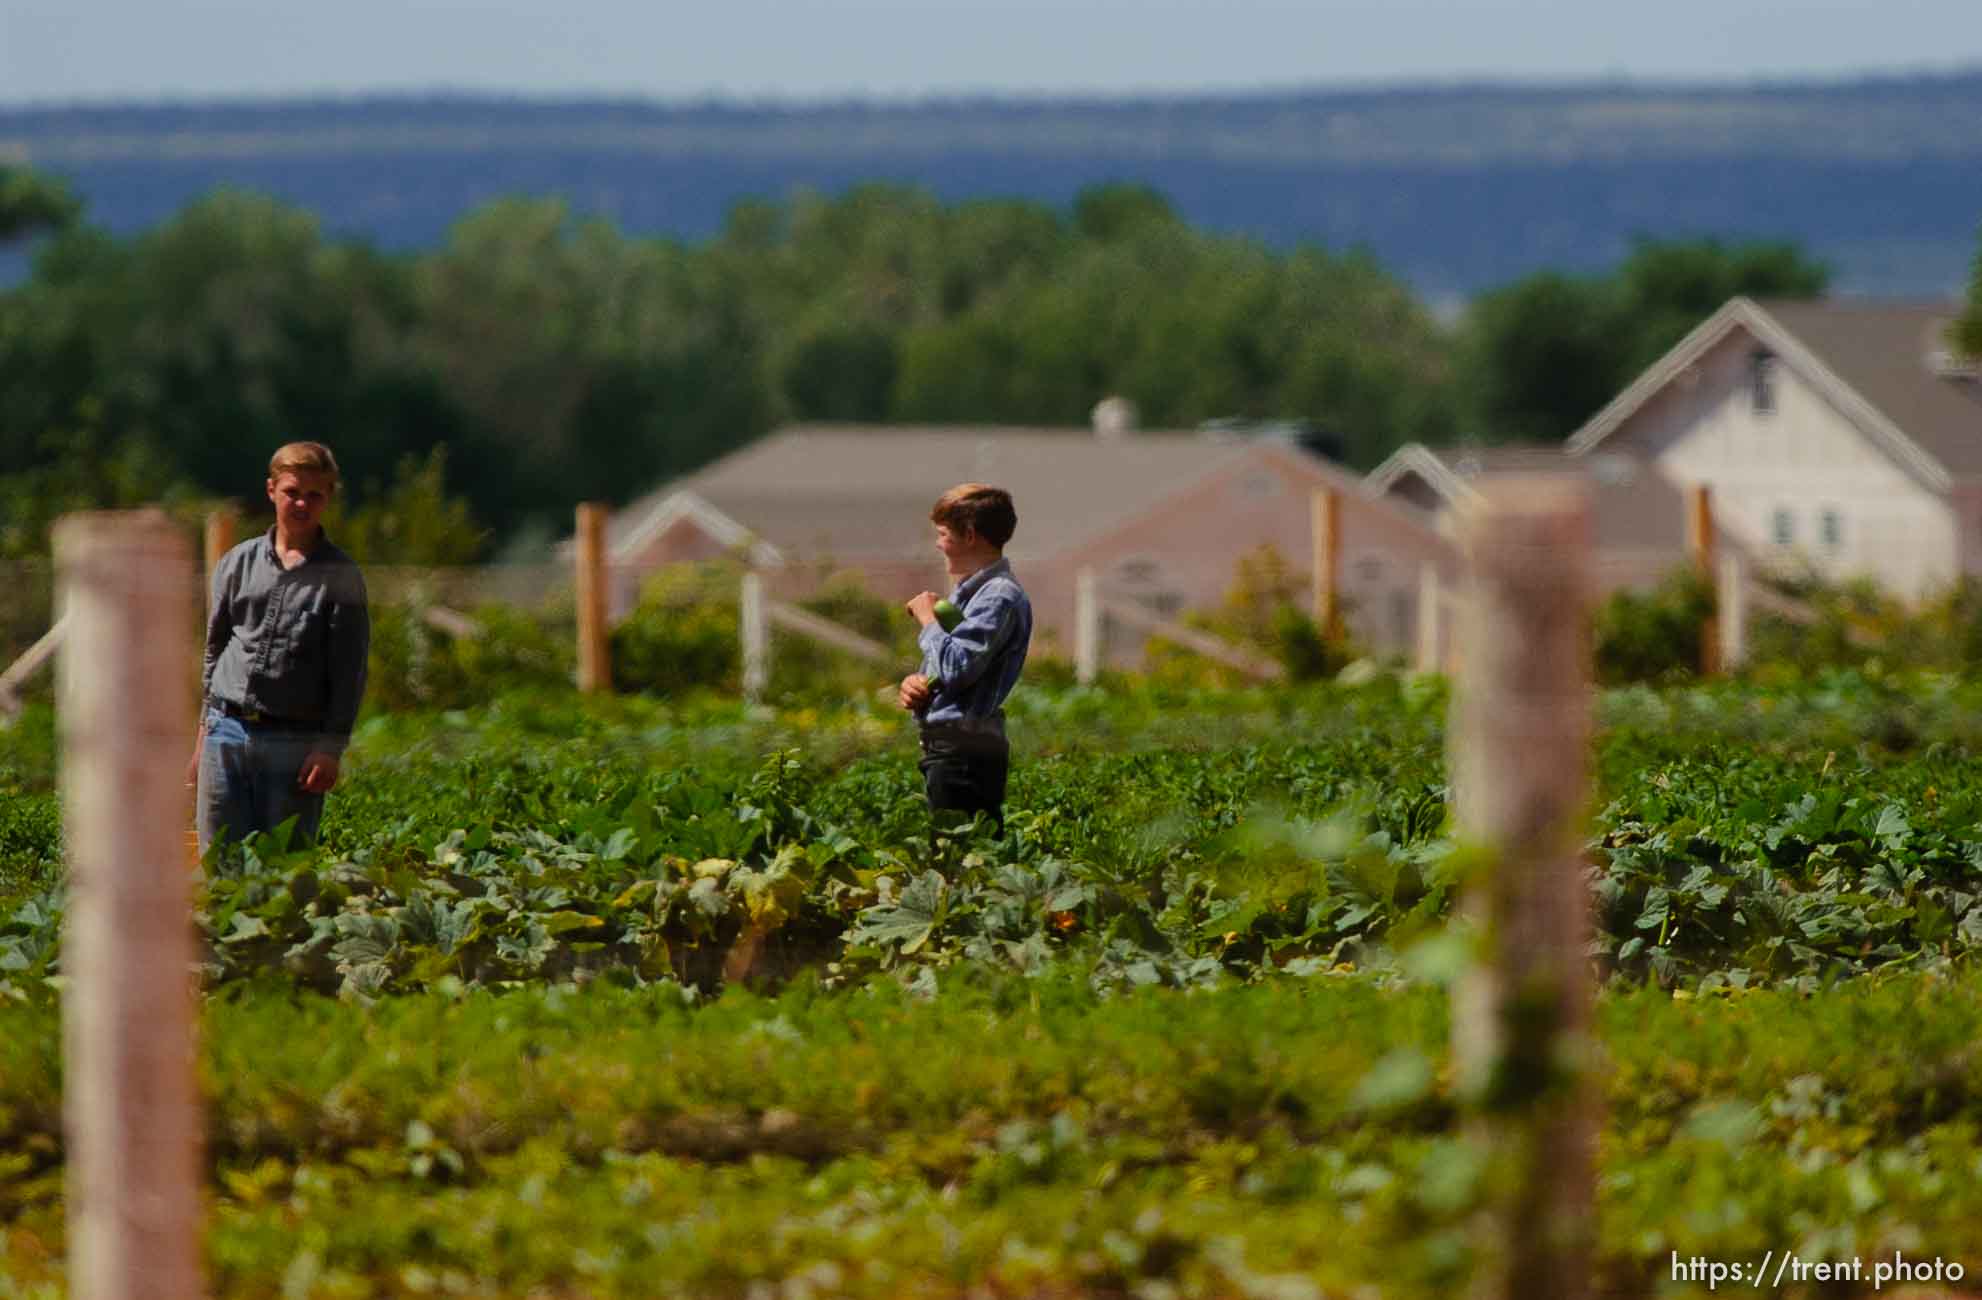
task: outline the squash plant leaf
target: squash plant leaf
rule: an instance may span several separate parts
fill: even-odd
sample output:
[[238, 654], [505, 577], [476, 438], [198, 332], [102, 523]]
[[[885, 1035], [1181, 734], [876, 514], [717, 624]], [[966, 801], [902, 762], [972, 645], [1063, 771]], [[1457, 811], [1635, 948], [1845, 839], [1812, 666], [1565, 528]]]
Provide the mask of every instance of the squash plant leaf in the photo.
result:
[[883, 946], [897, 946], [903, 955], [912, 955], [925, 945], [943, 919], [948, 907], [949, 892], [941, 874], [926, 870], [913, 879], [894, 904], [880, 904], [863, 910], [849, 938], [850, 942]]

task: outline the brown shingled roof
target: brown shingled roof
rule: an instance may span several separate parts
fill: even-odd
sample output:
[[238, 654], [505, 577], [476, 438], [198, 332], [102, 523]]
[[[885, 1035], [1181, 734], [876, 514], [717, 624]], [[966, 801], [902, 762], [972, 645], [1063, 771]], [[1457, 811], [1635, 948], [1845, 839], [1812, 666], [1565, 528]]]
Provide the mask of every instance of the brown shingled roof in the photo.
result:
[[927, 514], [940, 492], [961, 481], [987, 481], [1012, 491], [1020, 517], [1013, 553], [1034, 556], [1049, 555], [1140, 513], [1247, 454], [1247, 444], [1197, 433], [1141, 432], [1105, 440], [1082, 428], [806, 425], [781, 430], [616, 512], [609, 526], [609, 544], [618, 546], [662, 501], [688, 490], [781, 549], [846, 557], [920, 556], [929, 549]]
[[1472, 480], [1484, 474], [1551, 472], [1571, 468], [1563, 463], [1568, 459], [1561, 444], [1523, 443], [1495, 444], [1474, 444], [1460, 443], [1433, 449], [1443, 462], [1461, 478]]
[[1837, 376], [1956, 477], [1982, 476], [1982, 385], [1936, 375], [1927, 362], [1930, 351], [1946, 348], [1945, 329], [1958, 312], [1947, 304], [1831, 301], [1764, 301], [1756, 304], [1820, 359]]

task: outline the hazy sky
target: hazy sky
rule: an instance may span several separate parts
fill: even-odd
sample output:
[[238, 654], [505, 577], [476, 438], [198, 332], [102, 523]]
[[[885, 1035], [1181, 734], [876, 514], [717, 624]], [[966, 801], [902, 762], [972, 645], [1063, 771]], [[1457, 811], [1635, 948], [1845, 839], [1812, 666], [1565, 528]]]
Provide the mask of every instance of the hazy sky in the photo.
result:
[[1724, 80], [1864, 70], [1943, 69], [1982, 62], [1982, 0], [837, 0], [571, 0], [18, 0], [0, 0], [0, 103], [438, 89], [692, 97], [787, 98], [1236, 88], [1459, 77], [1577, 79], [1614, 76]]

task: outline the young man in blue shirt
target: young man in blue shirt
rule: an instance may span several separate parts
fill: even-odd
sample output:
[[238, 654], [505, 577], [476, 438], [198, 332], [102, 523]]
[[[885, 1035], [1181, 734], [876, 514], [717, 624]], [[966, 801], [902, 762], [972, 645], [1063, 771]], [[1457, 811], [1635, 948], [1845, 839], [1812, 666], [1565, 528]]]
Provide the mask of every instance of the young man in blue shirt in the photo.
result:
[[930, 514], [952, 589], [949, 600], [961, 613], [961, 619], [947, 631], [937, 618], [937, 594], [925, 590], [907, 603], [907, 610], [921, 625], [922, 667], [901, 682], [898, 702], [917, 719], [922, 753], [920, 765], [933, 818], [989, 812], [1001, 835], [1009, 762], [1003, 707], [1023, 668], [1032, 630], [1032, 608], [1002, 551], [1016, 529], [1016, 512], [1009, 492], [985, 484], [965, 483], [942, 494]]
[[326, 794], [337, 782], [365, 684], [370, 630], [366, 588], [356, 564], [324, 535], [320, 519], [336, 493], [340, 474], [331, 449], [312, 441], [280, 447], [270, 462], [267, 491], [277, 515], [269, 532], [235, 546], [215, 567], [207, 627], [203, 682], [205, 703], [195, 758], [199, 841], [202, 851], [221, 832], [237, 840], [295, 817], [297, 842], [314, 842]]

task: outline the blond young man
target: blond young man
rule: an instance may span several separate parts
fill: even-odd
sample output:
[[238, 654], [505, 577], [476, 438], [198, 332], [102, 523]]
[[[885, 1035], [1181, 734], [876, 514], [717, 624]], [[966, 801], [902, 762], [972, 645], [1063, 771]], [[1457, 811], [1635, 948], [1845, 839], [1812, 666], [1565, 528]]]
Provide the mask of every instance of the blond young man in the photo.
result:
[[921, 624], [922, 669], [902, 680], [898, 700], [918, 721], [922, 771], [933, 820], [987, 811], [1001, 832], [1010, 758], [1002, 705], [1018, 681], [1028, 651], [1033, 622], [1031, 605], [1002, 551], [1015, 531], [1017, 519], [1010, 493], [990, 485], [965, 482], [940, 496], [930, 515], [952, 589], [949, 599], [963, 615], [955, 626], [945, 631], [936, 614], [937, 595], [926, 590], [907, 602], [907, 612]]
[[364, 689], [370, 630], [366, 585], [355, 563], [325, 536], [320, 521], [339, 486], [339, 471], [331, 449], [315, 442], [295, 442], [278, 449], [270, 461], [266, 490], [277, 516], [269, 532], [233, 547], [215, 568], [202, 674], [205, 702], [195, 759], [199, 840], [202, 850], [222, 833], [237, 839], [296, 818], [296, 842], [314, 842], [326, 794], [336, 783]]

